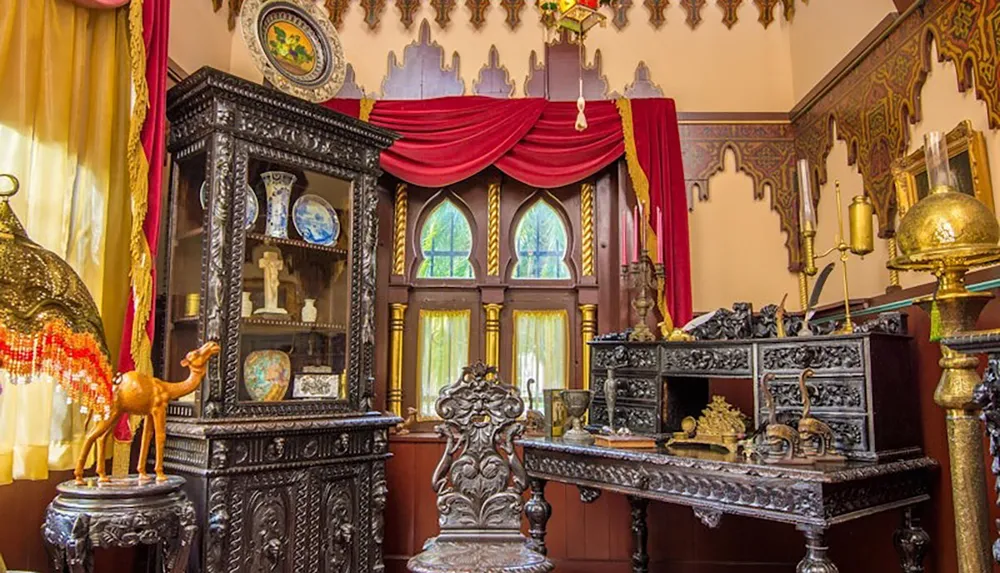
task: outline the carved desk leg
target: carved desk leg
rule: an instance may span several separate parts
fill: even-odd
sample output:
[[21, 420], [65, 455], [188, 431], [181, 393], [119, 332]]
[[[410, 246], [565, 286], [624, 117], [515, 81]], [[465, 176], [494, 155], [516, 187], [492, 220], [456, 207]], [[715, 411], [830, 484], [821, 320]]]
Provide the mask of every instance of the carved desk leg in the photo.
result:
[[902, 573], [924, 573], [924, 560], [930, 544], [930, 535], [920, 527], [919, 518], [913, 515], [913, 507], [906, 507], [904, 511], [901, 527], [895, 532], [893, 538], [894, 544], [900, 557]]
[[804, 533], [806, 540], [806, 556], [797, 564], [796, 573], [839, 573], [838, 569], [828, 557], [827, 552], [828, 548], [825, 542], [825, 531], [821, 528], [809, 526], [800, 526], [799, 529]]
[[647, 514], [648, 500], [630, 496], [628, 498], [631, 508], [631, 528], [633, 535], [634, 550], [631, 559], [632, 573], [648, 573], [648, 569], [649, 558], [647, 550], [648, 535], [647, 520]]
[[47, 540], [43, 539], [43, 542], [48, 555], [50, 570], [51, 573], [63, 573], [66, 566], [66, 558], [65, 553], [61, 546], [51, 543]]
[[546, 480], [535, 478], [530, 478], [531, 497], [525, 505], [525, 513], [530, 525], [529, 530], [531, 538], [527, 544], [529, 548], [543, 555], [547, 555], [547, 549], [545, 545], [546, 528], [547, 522], [551, 514], [551, 505], [545, 500], [544, 491], [546, 484]]

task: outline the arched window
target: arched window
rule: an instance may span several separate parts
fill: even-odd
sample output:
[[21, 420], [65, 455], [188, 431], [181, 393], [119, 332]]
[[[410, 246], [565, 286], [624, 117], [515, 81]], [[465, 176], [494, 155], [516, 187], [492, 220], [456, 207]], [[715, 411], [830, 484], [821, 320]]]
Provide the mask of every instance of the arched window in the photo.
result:
[[417, 275], [418, 278], [447, 278], [468, 279], [473, 278], [473, 270], [469, 258], [472, 248], [472, 234], [470, 225], [465, 216], [451, 200], [445, 200], [432, 211], [423, 224], [420, 235], [420, 245], [423, 256]]
[[564, 260], [567, 248], [567, 230], [563, 221], [554, 208], [543, 200], [539, 200], [522, 216], [515, 233], [515, 249], [517, 260], [511, 278], [524, 279], [567, 279], [571, 278], [569, 269]]

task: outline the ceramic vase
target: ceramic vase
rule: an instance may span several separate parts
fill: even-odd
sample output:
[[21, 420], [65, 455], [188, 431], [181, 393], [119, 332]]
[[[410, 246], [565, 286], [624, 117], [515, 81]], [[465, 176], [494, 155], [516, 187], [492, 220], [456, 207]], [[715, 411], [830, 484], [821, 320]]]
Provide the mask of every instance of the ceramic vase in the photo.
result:
[[301, 321], [305, 323], [314, 323], [317, 318], [317, 310], [315, 306], [316, 299], [305, 298], [304, 301], [304, 305], [301, 312]]
[[278, 238], [287, 238], [289, 204], [292, 188], [297, 179], [294, 174], [280, 171], [271, 171], [260, 174], [265, 185], [267, 200], [266, 235]]
[[242, 308], [241, 313], [242, 317], [250, 317], [253, 313], [253, 304], [251, 300], [251, 293], [248, 291], [242, 291]]
[[255, 401], [278, 401], [283, 399], [288, 390], [291, 378], [291, 364], [289, 356], [284, 352], [276, 350], [258, 350], [250, 353], [244, 361], [244, 385], [251, 399]]

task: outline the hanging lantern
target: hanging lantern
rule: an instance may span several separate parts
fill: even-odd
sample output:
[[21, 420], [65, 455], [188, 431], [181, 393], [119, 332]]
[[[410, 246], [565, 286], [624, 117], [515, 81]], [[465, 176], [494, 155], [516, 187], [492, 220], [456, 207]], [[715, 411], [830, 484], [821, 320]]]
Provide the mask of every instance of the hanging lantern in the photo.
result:
[[62, 388], [69, 400], [80, 405], [82, 413], [92, 412], [98, 420], [109, 416], [112, 382], [112, 371], [103, 328], [96, 305], [81, 279], [65, 261], [32, 241], [9, 205], [9, 198], [17, 192], [19, 183], [12, 175], [0, 174], [0, 185], [6, 179], [10, 184], [8, 189], [0, 190], [0, 376], [8, 384], [25, 385], [47, 377]]
[[543, 6], [543, 13], [547, 4], [554, 13], [553, 20], [555, 27], [565, 29], [577, 35], [581, 41], [586, 32], [596, 25], [606, 26], [606, 17], [598, 11], [600, 5], [609, 5], [611, 0], [557, 0], [553, 2], [546, 2]]

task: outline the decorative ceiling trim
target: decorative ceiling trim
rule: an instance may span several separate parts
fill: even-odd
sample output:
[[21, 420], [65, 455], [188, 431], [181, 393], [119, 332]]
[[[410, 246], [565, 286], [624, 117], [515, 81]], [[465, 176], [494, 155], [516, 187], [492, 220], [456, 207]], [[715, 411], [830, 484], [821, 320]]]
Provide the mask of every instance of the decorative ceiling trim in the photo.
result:
[[516, 30], [520, 24], [521, 20], [520, 15], [526, 5], [526, 0], [500, 0], [500, 4], [506, 15], [505, 20], [508, 27], [512, 30]]
[[445, 65], [445, 49], [431, 38], [430, 25], [427, 19], [423, 19], [419, 27], [418, 38], [404, 48], [401, 64], [394, 51], [388, 54], [388, 72], [382, 83], [380, 96], [385, 99], [425, 99], [429, 98], [461, 95], [465, 94], [465, 84], [461, 77], [459, 68], [460, 58], [457, 52], [453, 52], [451, 66]]
[[738, 22], [738, 10], [743, 1], [744, 0], [717, 0], [717, 4], [723, 11], [723, 17], [722, 22], [730, 29]]
[[416, 11], [419, 9], [420, 4], [420, 0], [395, 0], [395, 5], [400, 13], [400, 21], [407, 30], [411, 29]]
[[441, 29], [445, 29], [450, 24], [451, 18], [451, 13], [455, 8], [457, 3], [456, 0], [430, 0], [430, 4], [435, 12], [435, 21]]
[[756, 4], [759, 12], [758, 21], [767, 29], [774, 20], [774, 9], [779, 0], [753, 0], [754, 4]]
[[770, 208], [778, 213], [781, 231], [785, 233], [785, 245], [788, 252], [788, 270], [796, 273], [802, 265], [798, 233], [798, 201], [793, 183], [796, 157], [794, 132], [790, 123], [742, 123], [707, 123], [683, 124], [679, 125], [686, 186], [689, 194], [689, 208], [693, 210], [695, 202], [694, 189], [698, 188], [698, 201], [708, 201], [709, 178], [724, 170], [725, 151], [730, 149], [735, 156], [736, 168], [751, 177], [754, 183], [754, 200], [764, 200], [766, 187], [770, 187]]
[[516, 87], [506, 67], [500, 64], [499, 52], [493, 44], [489, 50], [488, 61], [479, 71], [478, 79], [472, 82], [472, 94], [488, 96], [505, 99], [513, 97]]
[[662, 89], [651, 80], [651, 72], [644, 61], [640, 61], [638, 64], [634, 73], [634, 81], [626, 86], [624, 90], [624, 97], [631, 99], [641, 99], [660, 98], [664, 97], [664, 93]]
[[349, 7], [349, 0], [325, 0], [325, 6], [332, 22], [338, 31], [342, 29], [343, 25], [343, 19], [347, 12]]
[[692, 30], [696, 29], [702, 21], [701, 11], [706, 4], [706, 0], [680, 0], [680, 4], [686, 13], [686, 22]]
[[611, 20], [613, 26], [620, 31], [627, 27], [629, 20], [628, 14], [633, 5], [633, 0], [617, 0], [611, 4], [613, 4], [613, 8], [614, 14]]
[[465, 5], [470, 10], [470, 22], [476, 30], [480, 30], [485, 23], [486, 12], [490, 9], [490, 0], [466, 0]]
[[364, 10], [364, 20], [370, 30], [377, 30], [380, 24], [381, 18], [386, 6], [386, 0], [360, 0], [360, 4]]
[[649, 12], [649, 23], [656, 29], [661, 28], [666, 21], [664, 12], [669, 4], [669, 0], [644, 0], [643, 4]]

